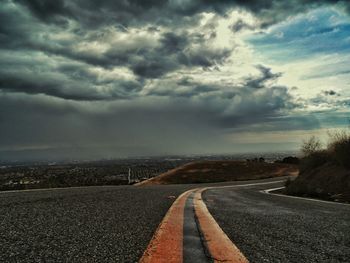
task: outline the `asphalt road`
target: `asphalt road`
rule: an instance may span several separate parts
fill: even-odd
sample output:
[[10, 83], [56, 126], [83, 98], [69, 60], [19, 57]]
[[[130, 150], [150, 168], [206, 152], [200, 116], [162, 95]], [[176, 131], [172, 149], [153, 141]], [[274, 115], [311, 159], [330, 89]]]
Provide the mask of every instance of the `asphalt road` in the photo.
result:
[[[200, 185], [175, 185], [146, 187], [117, 186], [61, 189], [57, 190], [5, 193], [0, 193], [0, 262], [137, 262], [146, 248], [152, 236], [163, 217], [177, 196], [186, 190], [191, 189]], [[258, 190], [277, 187], [282, 183], [267, 185], [206, 190], [203, 195], [209, 210], [225, 232], [251, 262], [349, 262], [350, 254], [350, 205], [328, 204], [264, 194]], [[235, 184], [262, 182], [260, 181], [250, 181], [248, 182], [236, 182]]]
[[239, 248], [250, 262], [293, 262], [297, 263], [304, 262], [350, 262], [350, 205], [332, 204], [266, 194], [259, 190], [282, 186], [281, 182], [269, 185], [251, 186], [208, 190], [203, 193], [204, 200], [209, 210], [224, 231]]
[[146, 248], [153, 234], [170, 206], [178, 195], [191, 186], [176, 186], [146, 187], [140, 188], [129, 186], [107, 187], [71, 188], [72, 189], [7, 193], [0, 193], [0, 262], [137, 262]]

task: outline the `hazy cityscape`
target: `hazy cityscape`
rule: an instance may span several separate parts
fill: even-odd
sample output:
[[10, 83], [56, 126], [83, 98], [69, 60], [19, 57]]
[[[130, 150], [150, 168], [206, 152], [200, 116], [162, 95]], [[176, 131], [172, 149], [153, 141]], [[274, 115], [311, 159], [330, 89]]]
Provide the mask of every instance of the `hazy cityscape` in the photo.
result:
[[0, 190], [16, 190], [41, 188], [64, 187], [103, 185], [122, 185], [131, 184], [154, 177], [175, 168], [190, 162], [204, 160], [245, 160], [263, 157], [266, 162], [272, 162], [280, 160], [289, 155], [296, 155], [296, 152], [282, 152], [278, 153], [263, 153], [227, 155], [178, 156], [156, 157], [146, 157], [122, 159], [93, 161], [72, 161], [50, 162], [41, 161], [39, 162], [12, 162], [2, 163], [0, 167]]

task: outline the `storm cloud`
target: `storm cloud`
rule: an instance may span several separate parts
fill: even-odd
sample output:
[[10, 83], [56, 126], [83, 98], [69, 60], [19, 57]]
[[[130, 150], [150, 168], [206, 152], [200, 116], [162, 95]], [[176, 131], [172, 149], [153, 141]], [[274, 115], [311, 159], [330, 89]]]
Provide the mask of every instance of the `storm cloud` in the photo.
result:
[[59, 0], [54, 2], [42, 0], [32, 0], [30, 1], [15, 1], [25, 6], [36, 18], [44, 22], [63, 24], [64, 18], [74, 19], [89, 27], [99, 26], [114, 23], [119, 23], [125, 26], [133, 25], [148, 22], [154, 22], [168, 25], [179, 19], [190, 19], [190, 17], [203, 12], [216, 12], [220, 14], [225, 14], [229, 8], [242, 8], [252, 12], [263, 18], [265, 24], [275, 22], [282, 19], [287, 15], [293, 14], [312, 8], [326, 4], [334, 4], [338, 3], [349, 10], [349, 5], [348, 1], [340, 0], [324, 0], [320, 1], [312, 0], [280, 1], [274, 0], [221, 0], [217, 1], [207, 0], [169, 0], [165, 1], [157, 0], [151, 0], [147, 1], [139, 0], [117, 1], [110, 0], [96, 1], [90, 0], [86, 1], [79, 0], [71, 1]]
[[[158, 0], [97, 1], [67, 0], [50, 1], [44, 0], [17, 1], [13, 0], [0, 0], [0, 151], [70, 148], [81, 149], [83, 158], [109, 155], [117, 157], [121, 150], [126, 154], [152, 154], [229, 152], [231, 146], [227, 142], [226, 135], [235, 131], [250, 131], [258, 126], [261, 131], [284, 130], [287, 122], [296, 129], [311, 129], [320, 127], [318, 121], [296, 111], [307, 107], [305, 100], [295, 95], [292, 88], [279, 82], [285, 73], [275, 69], [268, 63], [242, 60], [243, 54], [251, 52], [251, 47], [244, 42], [244, 33], [258, 34], [291, 16], [329, 4], [338, 9], [347, 12], [350, 6], [347, 1], [260, 1]], [[333, 98], [337, 93], [330, 89], [323, 93]]]

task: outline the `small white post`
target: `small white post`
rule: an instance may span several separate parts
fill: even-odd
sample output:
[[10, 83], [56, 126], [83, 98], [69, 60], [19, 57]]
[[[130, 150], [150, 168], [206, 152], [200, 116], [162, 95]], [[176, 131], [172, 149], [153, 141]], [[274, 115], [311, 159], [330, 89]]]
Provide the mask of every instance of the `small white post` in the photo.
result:
[[128, 173], [128, 184], [131, 184], [131, 168], [129, 168]]

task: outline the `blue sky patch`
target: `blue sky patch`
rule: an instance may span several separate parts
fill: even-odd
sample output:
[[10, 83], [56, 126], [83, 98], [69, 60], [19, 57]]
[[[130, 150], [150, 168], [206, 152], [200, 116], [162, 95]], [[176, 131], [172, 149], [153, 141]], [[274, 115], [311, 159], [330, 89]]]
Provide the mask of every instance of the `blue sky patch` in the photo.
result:
[[292, 61], [306, 58], [318, 55], [336, 53], [346, 53], [350, 54], [350, 21], [349, 17], [331, 8], [321, 8], [286, 21], [270, 28], [267, 32], [259, 33], [249, 37], [247, 40], [254, 48], [264, 56], [271, 60], [278, 61]]

